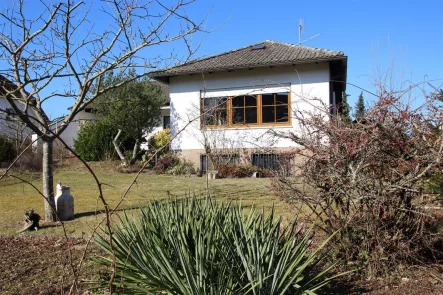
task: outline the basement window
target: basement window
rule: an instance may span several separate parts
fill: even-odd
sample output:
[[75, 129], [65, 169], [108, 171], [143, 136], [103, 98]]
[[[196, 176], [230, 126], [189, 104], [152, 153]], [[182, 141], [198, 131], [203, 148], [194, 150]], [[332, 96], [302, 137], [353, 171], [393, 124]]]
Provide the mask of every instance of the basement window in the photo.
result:
[[[208, 170], [213, 170], [214, 166], [232, 164], [238, 164], [239, 162], [239, 155], [237, 154], [219, 154], [221, 155], [216, 155], [212, 158], [218, 163], [212, 163], [212, 161], [209, 161], [208, 166]], [[200, 170], [202, 173], [206, 173], [206, 163], [208, 158], [206, 154], [201, 154], [200, 157]], [[213, 165], [216, 164], [218, 165]]]
[[290, 163], [290, 159], [277, 154], [271, 153], [253, 153], [251, 161], [252, 165], [259, 167], [259, 168], [268, 170], [275, 171], [283, 172], [284, 175], [289, 176], [291, 175]]

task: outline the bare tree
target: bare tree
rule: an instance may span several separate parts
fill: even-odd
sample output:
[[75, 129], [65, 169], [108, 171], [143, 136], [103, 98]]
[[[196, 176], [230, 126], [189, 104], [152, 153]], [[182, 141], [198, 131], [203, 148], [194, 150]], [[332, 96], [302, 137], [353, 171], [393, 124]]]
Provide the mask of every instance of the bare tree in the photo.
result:
[[[15, 114], [24, 124], [40, 137], [43, 143], [43, 194], [45, 198], [45, 221], [54, 221], [53, 162], [53, 143], [67, 127], [77, 114], [92, 102], [98, 96], [147, 74], [146, 70], [166, 65], [166, 60], [177, 59], [173, 56], [153, 55], [149, 48], [166, 43], [183, 41], [188, 54], [180, 59], [189, 58], [195, 52], [188, 36], [201, 31], [202, 21], [195, 22], [187, 16], [185, 9], [195, 1], [178, 1], [174, 4], [165, 4], [161, 1], [127, 0], [123, 1], [107, 0], [71, 1], [32, 1], [18, 0], [0, 13], [0, 74], [10, 82], [0, 83], [0, 88]], [[53, 100], [72, 100], [70, 111], [56, 131], [51, 131], [49, 118], [43, 107], [46, 101]], [[134, 77], [113, 85], [102, 85], [101, 81], [105, 74], [116, 69], [123, 73], [130, 68], [140, 69]], [[97, 86], [91, 91], [91, 85]]]

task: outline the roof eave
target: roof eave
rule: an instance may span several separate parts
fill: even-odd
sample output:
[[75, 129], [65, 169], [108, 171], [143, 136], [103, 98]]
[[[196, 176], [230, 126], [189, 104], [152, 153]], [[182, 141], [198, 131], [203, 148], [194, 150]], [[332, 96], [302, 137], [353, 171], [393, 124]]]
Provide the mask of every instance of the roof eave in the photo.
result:
[[169, 78], [172, 77], [190, 75], [205, 73], [212, 72], [220, 72], [236, 70], [242, 69], [259, 68], [271, 67], [286, 66], [291, 65], [313, 63], [326, 62], [338, 60], [342, 60], [347, 61], [347, 56], [336, 56], [338, 57], [319, 59], [314, 59], [294, 61], [282, 62], [281, 63], [246, 65], [220, 68], [208, 69], [197, 71], [175, 72], [176, 73], [159, 72], [157, 75], [154, 71], [154, 75], [150, 74], [149, 76], [153, 79], [161, 82], [169, 84]]

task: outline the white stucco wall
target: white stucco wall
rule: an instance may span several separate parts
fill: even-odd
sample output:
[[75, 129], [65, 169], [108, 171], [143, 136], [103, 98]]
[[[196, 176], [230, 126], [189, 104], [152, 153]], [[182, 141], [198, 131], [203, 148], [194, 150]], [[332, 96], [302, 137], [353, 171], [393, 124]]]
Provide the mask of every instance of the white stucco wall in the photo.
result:
[[[171, 118], [171, 132], [173, 136], [181, 130], [194, 118], [199, 116], [200, 92], [202, 89], [207, 97], [225, 96], [248, 94], [273, 93], [283, 91], [291, 91], [292, 111], [314, 109], [314, 106], [320, 104], [312, 98], [321, 98], [325, 103], [329, 104], [329, 63], [321, 63], [317, 64], [305, 64], [283, 67], [246, 69], [229, 72], [217, 72], [211, 74], [170, 77]], [[268, 131], [272, 129], [279, 131], [290, 131], [297, 127], [297, 122], [292, 118], [292, 126], [278, 127], [272, 126], [212, 129], [204, 132], [213, 132], [215, 137], [220, 136], [225, 141], [229, 141], [233, 148], [247, 148], [296, 147], [295, 143], [289, 140], [281, 139], [277, 140], [270, 137]], [[200, 120], [198, 119], [193, 122], [173, 140], [171, 147], [174, 150], [184, 150], [203, 149], [202, 141], [202, 133], [200, 129]]]
[[[18, 129], [21, 130], [23, 139], [27, 138], [31, 138], [32, 130], [28, 128], [24, 127], [17, 127], [17, 123], [15, 121], [11, 121], [6, 119], [6, 115], [2, 114], [0, 114], [0, 134], [5, 135], [5, 136], [14, 138], [16, 137], [16, 133]], [[5, 110], [11, 107], [7, 101], [2, 97], [0, 97], [0, 108], [1, 110]]]
[[[60, 138], [72, 148], [74, 148], [74, 140], [77, 139], [78, 133], [80, 130], [81, 126], [80, 122], [83, 120], [89, 121], [96, 120], [96, 116], [94, 113], [90, 113], [86, 112], [83, 110], [76, 115], [73, 120], [63, 132], [60, 136]], [[58, 122], [51, 126], [54, 131], [55, 131], [59, 128], [62, 123], [63, 122]]]

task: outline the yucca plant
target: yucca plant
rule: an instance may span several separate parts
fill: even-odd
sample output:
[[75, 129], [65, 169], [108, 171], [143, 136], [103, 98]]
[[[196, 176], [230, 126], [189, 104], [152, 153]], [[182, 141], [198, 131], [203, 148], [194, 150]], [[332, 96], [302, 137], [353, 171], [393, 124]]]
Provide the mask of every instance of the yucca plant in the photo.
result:
[[[98, 234], [96, 242], [109, 255], [96, 259], [97, 262], [111, 269], [112, 263], [111, 255], [114, 251], [116, 258], [117, 275], [113, 283], [118, 294], [158, 294], [162, 292], [177, 295], [222, 295], [261, 294], [265, 295], [278, 294], [314, 294], [315, 290], [326, 284], [331, 279], [326, 277], [332, 265], [319, 271], [313, 268], [325, 257], [318, 251], [325, 245], [311, 251], [310, 241], [311, 229], [303, 233], [296, 230], [295, 222], [284, 227], [280, 218], [276, 219], [273, 212], [266, 217], [253, 208], [246, 214], [241, 204], [237, 205], [220, 203], [211, 198], [200, 199], [194, 197], [162, 203], [152, 202], [138, 212], [125, 212], [118, 227], [113, 234], [113, 249], [111, 249], [108, 236]], [[109, 283], [102, 279], [97, 288], [104, 287]]]

